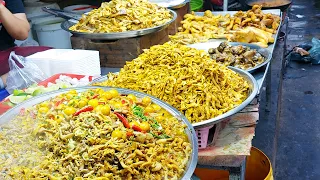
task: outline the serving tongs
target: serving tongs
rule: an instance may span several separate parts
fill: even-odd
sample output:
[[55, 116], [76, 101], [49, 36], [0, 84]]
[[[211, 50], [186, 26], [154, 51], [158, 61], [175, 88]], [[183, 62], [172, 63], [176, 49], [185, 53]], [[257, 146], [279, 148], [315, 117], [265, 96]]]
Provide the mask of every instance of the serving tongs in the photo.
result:
[[42, 9], [43, 11], [51, 14], [57, 16], [55, 17], [60, 17], [70, 21], [74, 23], [78, 23], [78, 22], [81, 18], [82, 16], [76, 13], [68, 12], [62, 10], [50, 8], [48, 7], [42, 7]]

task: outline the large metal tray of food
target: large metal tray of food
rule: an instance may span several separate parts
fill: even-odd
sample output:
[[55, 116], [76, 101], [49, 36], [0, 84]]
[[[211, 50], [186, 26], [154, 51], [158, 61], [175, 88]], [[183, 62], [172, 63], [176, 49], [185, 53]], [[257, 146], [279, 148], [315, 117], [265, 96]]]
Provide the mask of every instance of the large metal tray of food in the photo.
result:
[[[159, 112], [164, 112], [168, 113], [168, 118], [169, 116], [172, 118], [176, 121], [182, 124], [178, 126], [180, 126], [182, 131], [179, 130], [180, 134], [185, 138], [186, 138], [184, 141], [189, 143], [188, 147], [190, 147], [190, 151], [186, 151], [186, 149], [183, 149], [183, 151], [188, 152], [189, 157], [187, 161], [188, 162], [184, 162], [185, 165], [183, 170], [182, 168], [178, 179], [190, 179], [195, 169], [197, 163], [198, 147], [195, 131], [189, 121], [177, 110], [171, 106], [164, 102], [152, 96], [139, 92], [127, 89], [110, 87], [83, 87], [79, 88], [76, 88], [64, 89], [47, 93], [41, 95], [28, 100], [18, 105], [11, 109], [1, 116], [0, 117], [0, 134], [4, 132], [4, 128], [5, 129], [11, 133], [15, 132], [19, 132], [21, 131], [10, 130], [10, 128], [15, 128], [17, 127], [14, 124], [20, 124], [21, 119], [23, 121], [29, 118], [29, 122], [30, 121], [30, 117], [31, 115], [31, 120], [33, 123], [37, 123], [41, 120], [41, 121], [46, 121], [46, 123], [49, 123], [49, 121], [54, 121], [60, 123], [62, 122], [63, 126], [62, 128], [70, 121], [74, 121], [71, 124], [72, 128], [75, 128], [77, 123], [82, 122], [86, 119], [95, 116], [99, 117], [100, 121], [102, 120], [100, 115], [109, 116], [103, 121], [107, 124], [110, 124], [110, 128], [112, 126], [113, 130], [114, 131], [121, 128], [124, 129], [125, 127], [126, 131], [130, 131], [140, 133], [140, 135], [147, 134], [152, 134], [154, 137], [152, 138], [158, 138], [157, 144], [158, 143], [165, 143], [163, 141], [166, 139], [176, 139], [176, 136], [174, 134], [170, 137], [159, 138], [159, 137], [153, 135], [155, 133], [154, 128], [152, 125], [150, 128], [150, 132], [148, 131], [141, 131], [139, 132], [134, 128], [135, 124], [132, 125], [130, 124], [131, 129], [127, 127], [121, 118], [124, 118], [130, 115], [130, 118], [136, 115], [140, 117], [141, 113], [140, 115], [135, 114], [129, 115], [132, 113], [126, 114], [123, 110], [116, 108], [114, 110], [115, 104], [114, 106], [110, 105], [112, 111], [111, 112], [109, 108], [109, 114], [105, 114], [101, 108], [100, 109], [99, 114], [95, 112], [99, 112], [96, 109], [98, 106], [91, 105], [89, 101], [87, 106], [82, 107], [84, 108], [79, 108], [80, 104], [79, 104], [73, 107], [76, 107], [77, 111], [71, 113], [67, 112], [67, 108], [74, 105], [70, 105], [71, 101], [75, 101], [78, 97], [83, 98], [88, 98], [92, 100], [96, 98], [97, 98], [96, 94], [98, 95], [98, 98], [107, 98], [108, 100], [106, 93], [110, 92], [112, 96], [113, 96], [115, 89], [118, 94], [116, 94], [117, 99], [123, 104], [123, 100], [124, 101], [129, 104], [128, 105], [137, 103], [138, 104], [145, 108], [148, 106], [154, 105], [159, 106], [157, 107], [162, 109]], [[59, 117], [59, 116], [63, 116], [61, 114], [57, 114], [58, 119], [56, 121], [55, 116], [51, 116], [50, 114], [58, 110], [55, 109], [60, 107], [59, 106], [61, 105], [68, 107], [66, 108], [62, 108], [59, 112], [61, 111], [64, 117], [68, 118], [72, 117], [76, 119], [69, 119], [69, 121], [64, 120], [59, 120], [58, 122]], [[32, 130], [31, 131], [27, 130], [26, 134], [21, 135], [16, 137], [20, 137], [24, 136], [29, 133], [36, 133], [37, 129], [37, 124], [34, 125], [36, 126], [31, 125], [32, 123], [29, 125]], [[167, 128], [163, 121], [158, 120], [159, 122], [158, 126], [161, 128], [158, 128], [159, 131], [163, 129], [163, 131]], [[121, 120], [120, 122], [105, 122], [108, 120], [107, 119], [111, 120], [111, 115], [117, 115], [112, 118], [114, 118], [118, 117], [117, 121]], [[175, 173], [170, 172], [168, 175], [164, 175], [164, 176], [168, 176], [168, 178], [173, 177], [178, 177], [175, 170]], [[148, 103], [149, 104], [145, 106], [138, 103], [144, 103], [144, 98], [149, 98]], [[46, 107], [52, 108], [47, 112], [49, 113], [43, 113], [44, 109], [40, 110], [40, 109]], [[139, 138], [134, 134], [128, 135], [128, 132], [125, 134], [128, 139], [132, 136], [135, 138]], [[160, 164], [153, 164], [155, 165], [154, 169], [156, 171], [150, 171], [150, 173], [158, 171], [160, 174], [159, 169], [160, 168], [155, 168]], [[120, 142], [115, 140], [113, 135], [110, 135], [114, 138], [106, 138], [111, 141], [115, 141], [114, 144], [118, 143]], [[96, 120], [94, 125], [91, 128], [96, 127], [100, 127], [100, 125]], [[142, 142], [146, 143], [154, 143], [152, 142], [154, 141], [148, 139]], [[78, 163], [71, 165], [73, 166], [68, 168], [71, 169], [80, 164]], [[119, 167], [125, 168], [125, 164], [118, 164]], [[133, 171], [129, 171], [123, 175], [128, 177], [127, 174], [131, 174], [129, 172], [133, 173]], [[0, 161], [8, 157], [2, 156], [0, 156]], [[136, 177], [141, 174], [137, 171], [134, 172], [139, 174], [135, 174], [135, 178]], [[53, 132], [54, 131], [47, 130], [49, 131], [40, 131], [43, 132], [49, 132], [49, 134]], [[122, 136], [117, 139], [121, 141], [122, 143], [123, 136]], [[25, 116], [27, 114], [31, 114], [26, 118], [21, 117], [21, 116]], [[90, 111], [88, 111], [88, 107], [95, 108]], [[119, 117], [118, 115], [118, 114], [123, 113], [123, 117]], [[42, 117], [41, 114], [45, 114], [45, 117], [48, 117], [43, 119]], [[1, 177], [5, 176], [2, 171], [0, 174]], [[143, 116], [146, 118], [147, 116], [151, 116], [151, 112], [150, 114]], [[136, 159], [139, 156], [145, 156], [141, 154], [140, 155], [136, 155]], [[149, 121], [154, 121], [151, 119], [147, 119], [147, 123]], [[57, 124], [52, 122], [54, 126], [55, 128]], [[67, 157], [62, 161], [67, 161], [68, 157]], [[148, 166], [149, 169], [149, 167], [148, 163], [143, 165], [144, 166]], [[143, 147], [154, 147], [152, 146], [140, 146]], [[49, 126], [43, 126], [40, 124], [41, 128]], [[68, 147], [72, 144], [70, 140]], [[136, 100], [131, 99], [129, 99], [134, 97], [138, 99], [134, 99]], [[113, 101], [116, 98], [110, 99], [110, 104], [112, 99]], [[79, 121], [80, 119], [78, 118], [84, 118], [83, 120]], [[131, 139], [133, 143], [137, 141]], [[78, 172], [78, 177], [80, 172], [82, 175], [82, 171]], [[13, 126], [13, 127], [10, 126], [10, 123], [14, 125]], [[52, 174], [52, 175], [57, 174], [58, 170], [57, 171], [57, 172]], [[131, 170], [133, 170], [135, 166], [134, 167], [133, 165]], [[142, 124], [140, 124], [141, 126], [139, 127], [143, 128]], [[117, 128], [113, 127], [113, 126], [117, 125]], [[76, 130], [78, 131], [73, 131], [80, 133], [80, 131]], [[60, 131], [60, 139], [61, 137], [62, 139], [61, 133]], [[142, 143], [138, 139], [137, 142]], [[17, 120], [16, 116], [17, 117], [21, 118]], [[79, 138], [80, 136], [73, 135]], [[149, 159], [151, 162], [151, 157], [149, 157]], [[71, 157], [76, 158], [74, 155]], [[82, 93], [88, 93], [86, 94], [80, 94]], [[86, 115], [90, 115], [87, 118]], [[172, 159], [168, 157], [167, 157], [167, 159]], [[75, 172], [72, 169], [71, 172]], [[94, 96], [90, 98], [89, 97], [89, 96]], [[90, 128], [85, 126], [82, 127]], [[175, 133], [173, 132], [167, 132], [170, 133]], [[30, 113], [35, 113], [33, 115]], [[41, 116], [39, 120], [39, 115]], [[121, 127], [120, 127], [119, 123], [121, 124]], [[185, 127], [181, 126], [182, 125], [186, 126]], [[91, 135], [93, 138], [93, 134], [91, 134]], [[101, 137], [102, 134], [98, 136]], [[127, 98], [128, 99], [123, 99], [123, 98]], [[74, 137], [72, 136], [67, 136], [70, 137]], [[166, 168], [162, 168], [163, 169], [168, 169]], [[51, 107], [51, 103], [53, 103], [52, 105]], [[128, 110], [126, 111], [130, 111], [132, 110]], [[89, 123], [93, 120], [91, 119], [91, 120]], [[108, 129], [104, 129], [102, 130], [106, 130]], [[181, 137], [179, 136], [177, 135], [177, 137]], [[160, 142], [159, 140], [163, 140]], [[172, 143], [170, 142], [168, 141], [168, 143]], [[93, 151], [89, 151], [89, 153], [91, 152]], [[176, 167], [180, 166], [180, 164]], [[111, 176], [112, 178], [112, 174], [111, 172]], [[61, 102], [58, 104], [56, 103]], [[58, 138], [59, 140], [59, 137], [55, 137]], [[77, 139], [74, 140], [78, 141]], [[83, 157], [85, 158], [84, 154]], [[157, 154], [156, 156], [153, 157], [157, 157]], [[88, 175], [92, 175], [92, 172], [91, 174]], [[102, 126], [105, 127], [105, 125]], [[107, 134], [106, 137], [108, 137]], [[147, 152], [144, 153], [147, 154]], [[117, 102], [112, 102], [115, 103]], [[134, 105], [133, 108], [135, 107]], [[59, 131], [61, 130], [60, 128]], [[101, 132], [102, 133], [105, 131]], [[179, 132], [174, 132], [177, 133]], [[83, 136], [86, 137], [88, 136]], [[29, 144], [31, 143], [26, 143]], [[36, 144], [38, 143], [33, 143]], [[4, 145], [3, 143], [2, 146]], [[93, 145], [92, 148], [94, 147]]]
[[[265, 59], [262, 63], [258, 64], [254, 67], [253, 67], [246, 69], [245, 70], [251, 73], [255, 72], [258, 69], [264, 66], [270, 62], [272, 58], [272, 55], [269, 50], [265, 48], [261, 48], [260, 46], [253, 44], [247, 43], [233, 42], [229, 42], [227, 43], [231, 46], [237, 46], [242, 45], [240, 46], [248, 47], [255, 50]], [[187, 45], [190, 47], [197, 48], [195, 49], [203, 50], [207, 52], [212, 48], [216, 48], [221, 44], [218, 42], [208, 42], [204, 43], [199, 43]]]
[[[258, 88], [258, 84], [254, 77], [249, 73], [245, 71], [238, 68], [232, 67], [227, 67], [230, 69], [234, 71], [244, 78], [249, 84], [249, 91], [248, 96], [241, 104], [225, 113], [214, 118], [192, 124], [193, 127], [197, 129], [204, 127], [205, 127], [218, 123], [222, 121], [228, 117], [233, 115], [237, 113], [247, 106], [247, 105], [251, 103], [258, 93], [259, 89]], [[103, 82], [109, 79], [107, 75], [94, 79], [90, 84], [92, 85], [95, 83], [99, 82]]]
[[192, 124], [194, 128], [198, 128], [205, 127], [218, 123], [231, 116], [237, 113], [243, 109], [253, 101], [253, 100], [257, 95], [259, 90], [258, 88], [258, 84], [254, 77], [249, 73], [245, 71], [238, 68], [232, 67], [227, 67], [230, 69], [234, 71], [244, 78], [249, 84], [250, 88], [249, 89], [248, 97], [238, 106], [232, 109], [225, 113], [214, 118], [210, 119], [200, 122], [194, 123]]
[[172, 19], [164, 24], [162, 25], [157, 26], [149, 28], [132, 31], [117, 32], [111, 33], [88, 33], [72, 31], [71, 32], [70, 27], [71, 27], [77, 23], [73, 20], [64, 21], [61, 25], [61, 28], [69, 32], [75, 36], [80, 37], [96, 40], [114, 40], [126, 38], [130, 38], [137, 37], [157, 32], [164, 29], [170, 25], [170, 24], [176, 20], [177, 16], [176, 12], [173, 12], [175, 11], [169, 9], [171, 16], [172, 14]]

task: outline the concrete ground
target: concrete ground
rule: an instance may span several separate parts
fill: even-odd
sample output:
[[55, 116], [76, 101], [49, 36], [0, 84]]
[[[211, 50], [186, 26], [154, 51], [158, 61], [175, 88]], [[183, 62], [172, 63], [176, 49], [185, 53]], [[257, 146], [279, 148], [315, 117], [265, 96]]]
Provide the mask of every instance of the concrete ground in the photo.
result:
[[[268, 155], [272, 162], [274, 169], [274, 175], [276, 179], [312, 180], [316, 180], [320, 179], [320, 155], [319, 151], [320, 147], [320, 117], [318, 114], [320, 110], [320, 65], [303, 64], [294, 62], [290, 62], [285, 66], [281, 66], [283, 61], [283, 47], [286, 42], [278, 42], [272, 64], [271, 103], [271, 107], [269, 113], [265, 108], [265, 97], [262, 95], [261, 102], [260, 120], [256, 130], [256, 136], [254, 140], [253, 145], [264, 151]], [[287, 34], [286, 47], [284, 48], [285, 52], [304, 42], [311, 42], [312, 37], [320, 38], [320, 0], [293, 0], [293, 3], [288, 13], [289, 19], [288, 27], [286, 30]]]

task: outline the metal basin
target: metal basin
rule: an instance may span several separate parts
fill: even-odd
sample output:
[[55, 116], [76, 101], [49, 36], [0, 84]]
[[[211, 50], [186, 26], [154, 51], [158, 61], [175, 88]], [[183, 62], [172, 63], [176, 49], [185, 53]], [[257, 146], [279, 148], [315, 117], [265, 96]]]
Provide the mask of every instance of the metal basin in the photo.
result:
[[[147, 94], [127, 89], [110, 87], [99, 87], [105, 90], [116, 89], [121, 94], [133, 94], [139, 97], [143, 97], [147, 96], [150, 97], [153, 103], [157, 104], [166, 110], [172, 115], [178, 119], [178, 120], [187, 125], [185, 132], [188, 136], [189, 141], [192, 146], [192, 154], [190, 154], [190, 158], [188, 163], [184, 174], [181, 179], [190, 179], [195, 169], [197, 164], [198, 154], [198, 144], [195, 132], [191, 124], [184, 115], [183, 115], [177, 110], [168, 104], [154, 97]], [[94, 89], [98, 88], [93, 86], [89, 87], [74, 88], [63, 89], [43, 94], [30, 99], [14, 107], [1, 116], [0, 117], [0, 124], [8, 123], [11, 120], [16, 116], [17, 116], [22, 108], [28, 108], [61, 94], [68, 92], [70, 89], [74, 89], [80, 92], [85, 91], [89, 89]]]
[[[247, 69], [244, 71], [247, 71], [251, 73], [255, 72], [255, 71], [264, 66], [270, 62], [272, 58], [272, 55], [270, 51], [257, 45], [248, 43], [230, 42], [227, 43], [232, 46], [236, 46], [240, 45], [249, 47], [251, 49], [256, 49], [257, 53], [261, 54], [265, 59], [265, 61], [252, 68]], [[199, 43], [188, 45], [190, 47], [195, 48], [201, 50], [205, 50], [207, 53], [210, 48], [215, 48], [219, 46], [220, 42], [209, 42], [205, 43]]]
[[166, 23], [162, 25], [144, 29], [142, 29], [134, 31], [116, 32], [112, 33], [87, 33], [72, 31], [68, 29], [75, 24], [76, 24], [76, 22], [71, 20], [66, 21], [61, 24], [61, 28], [69, 32], [75, 36], [80, 37], [97, 40], [116, 40], [125, 38], [129, 38], [141, 36], [153, 33], [161, 30], [166, 28], [167, 27], [173, 22], [176, 20], [177, 16], [176, 12], [173, 12], [175, 11], [169, 9], [170, 12], [172, 16], [173, 16], [171, 20]]
[[[237, 113], [247, 106], [247, 105], [251, 103], [258, 93], [259, 90], [257, 81], [255, 79], [250, 73], [238, 68], [232, 67], [227, 67], [230, 69], [234, 71], [244, 78], [249, 84], [250, 88], [249, 90], [249, 94], [246, 100], [244, 101], [238, 106], [234, 108], [223, 114], [211, 119], [195, 123], [192, 124], [193, 127], [197, 129], [198, 129], [212, 125], [220, 122], [224, 120], [224, 119]], [[106, 81], [109, 78], [106, 76], [102, 76], [100, 77], [95, 79], [89, 84], [91, 85], [94, 83]]]

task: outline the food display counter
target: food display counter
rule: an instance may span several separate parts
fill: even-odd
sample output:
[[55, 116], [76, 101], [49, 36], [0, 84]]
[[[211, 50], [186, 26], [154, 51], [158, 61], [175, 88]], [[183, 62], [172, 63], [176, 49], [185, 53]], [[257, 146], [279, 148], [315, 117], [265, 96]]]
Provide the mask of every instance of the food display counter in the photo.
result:
[[[152, 45], [161, 44], [167, 40], [168, 36], [168, 27], [172, 26], [171, 22], [175, 20], [177, 15], [174, 11], [170, 11], [172, 18], [169, 24], [167, 24], [152, 33], [148, 33], [144, 34], [118, 38], [113, 39], [109, 37], [101, 40], [105, 40], [100, 42], [98, 38], [92, 38], [96, 40], [88, 39], [88, 33], [83, 36], [83, 33], [74, 33], [75, 37], [72, 38], [74, 48], [75, 47], [79, 47], [82, 49], [90, 49], [97, 48], [106, 56], [102, 56], [103, 58], [108, 59], [107, 55], [113, 58], [117, 55], [116, 60], [120, 60], [120, 57], [123, 57], [124, 53], [130, 55], [129, 57], [125, 56], [126, 59], [120, 63], [114, 61], [113, 66], [121, 67], [125, 64], [127, 59], [132, 59], [138, 56], [139, 62], [134, 64], [127, 63], [124, 69], [127, 70], [127, 75], [131, 75], [131, 78], [125, 79], [129, 82], [130, 86], [135, 79], [135, 74], [141, 73], [141, 70], [146, 70], [148, 65], [149, 67], [154, 63], [163, 69], [170, 70], [170, 73], [175, 75], [186, 69], [180, 59], [173, 55], [175, 52], [179, 51], [179, 56], [186, 58], [193, 66], [197, 66], [198, 73], [202, 72], [202, 79], [200, 78], [192, 82], [184, 82], [184, 80], [197, 73], [193, 74], [189, 72], [183, 75], [183, 77], [179, 77], [175, 79], [170, 79], [164, 84], [163, 84], [155, 79], [150, 78], [149, 82], [153, 83], [154, 87], [159, 88], [156, 90], [150, 90], [150, 84], [139, 82], [135, 83], [140, 85], [137, 89], [131, 88], [130, 89], [137, 90], [128, 92], [124, 89], [117, 89], [126, 95], [131, 97], [132, 93], [140, 97], [147, 96], [152, 98], [152, 102], [159, 102], [154, 104], [160, 105], [174, 116], [176, 117], [183, 116], [182, 120], [186, 126], [188, 134], [185, 136], [191, 142], [192, 148], [197, 150], [188, 152], [192, 156], [185, 165], [187, 168], [187, 174], [184, 174], [179, 168], [180, 176], [178, 177], [185, 175], [188, 179], [191, 175], [190, 171], [195, 168], [196, 160], [199, 167], [228, 170], [230, 174], [230, 179], [244, 179], [245, 175], [245, 170], [246, 158], [250, 153], [252, 145], [251, 143], [255, 133], [255, 126], [259, 118], [259, 97], [262, 86], [267, 77], [270, 73], [271, 59], [277, 41], [277, 37], [282, 23], [273, 35], [274, 42], [268, 45], [267, 49], [270, 54], [266, 57], [265, 64], [251, 72], [241, 69], [232, 67], [220, 66], [217, 68], [207, 69], [207, 72], [203, 72], [201, 68], [206, 65], [210, 67], [217, 66], [216, 62], [208, 61], [207, 60], [211, 60], [208, 54], [203, 56], [202, 52], [191, 48], [194, 45], [182, 46], [175, 44], [167, 44], [156, 46]], [[213, 104], [214, 106], [225, 107], [220, 111], [215, 107], [215, 109], [203, 108], [201, 113], [196, 112], [188, 112], [185, 107], [180, 107], [179, 102], [188, 97], [183, 97], [178, 94], [173, 98], [165, 95], [169, 93], [164, 90], [164, 87], [168, 86], [172, 87], [171, 93], [175, 93], [174, 90], [182, 92], [187, 88], [181, 88], [179, 89], [173, 86], [176, 83], [181, 83], [183, 87], [187, 85], [189, 89], [193, 84], [191, 84], [210, 79], [205, 77], [204, 73], [207, 73], [207, 77], [211, 77], [211, 82], [216, 91], [212, 91], [205, 89], [208, 92], [213, 94], [223, 90], [218, 88], [223, 88], [226, 86], [218, 86], [219, 82], [227, 83], [232, 81], [237, 83], [230, 83], [228, 88], [231, 88], [231, 84], [233, 89], [227, 89], [225, 94], [234, 93], [236, 98], [226, 101], [220, 97], [211, 96], [212, 99], [205, 98], [200, 101], [207, 102], [216, 100], [217, 104]], [[170, 136], [162, 136], [163, 131], [162, 127], [158, 123], [154, 123], [156, 118], [153, 114], [154, 112], [160, 113], [147, 105], [143, 108], [149, 108], [150, 112], [144, 114], [133, 112], [133, 114], [143, 118], [150, 115], [150, 119], [148, 121], [152, 122], [152, 128], [149, 127], [148, 131], [144, 131], [140, 128], [136, 128], [144, 122], [132, 123], [130, 126], [124, 115], [117, 115], [120, 113], [126, 114], [124, 110], [116, 107], [121, 107], [127, 103], [133, 105], [129, 98], [120, 100], [117, 105], [110, 103], [110, 107], [112, 107], [112, 113], [114, 113], [113, 119], [115, 121], [119, 119], [123, 124], [122, 130], [127, 131], [132, 129], [141, 133], [140, 135], [147, 132], [151, 129], [152, 131], [150, 134], [154, 135], [149, 139], [158, 138], [157, 143], [161, 143], [165, 140], [158, 140], [159, 139], [170, 139]], [[95, 99], [107, 92], [99, 92], [100, 90], [96, 87], [88, 87], [84, 88], [78, 88], [79, 92], [84, 92], [83, 97]], [[61, 95], [62, 92], [68, 92], [68, 90], [61, 90], [59, 91], [51, 92], [50, 97], [62, 98], [60, 96], [64, 96], [61, 101], [66, 101], [65, 105], [70, 106], [74, 106], [75, 102], [71, 104], [72, 98], [71, 99], [66, 95]], [[143, 161], [143, 165], [147, 166], [154, 171], [160, 171], [161, 168], [157, 168], [157, 163], [152, 164], [144, 154], [140, 152], [135, 152], [134, 156], [142, 157]], [[50, 96], [40, 95], [39, 98], [33, 98], [18, 106], [25, 108], [39, 103], [43, 100], [48, 100]], [[208, 42], [202, 43], [202, 46], [211, 47], [217, 47], [221, 43], [225, 41], [225, 39], [210, 39]], [[222, 12], [212, 12], [213, 15], [219, 15], [224, 16], [228, 14], [232, 16], [238, 12], [236, 11], [224, 11]], [[72, 110], [80, 110], [72, 113], [68, 112], [69, 115], [78, 116], [80, 113], [89, 111], [88, 109], [83, 110], [78, 106]], [[17, 107], [0, 117], [11, 118], [13, 113], [18, 114], [19, 110]], [[262, 12], [267, 14], [268, 13], [279, 15], [281, 20], [282, 12], [277, 9], [275, 10], [263, 10]], [[106, 77], [98, 78], [90, 85], [95, 85], [95, 83], [101, 83], [106, 81], [110, 77], [104, 76]], [[198, 142], [204, 135], [207, 140], [203, 148], [201, 147]], [[97, 100], [94, 108], [102, 104], [107, 106], [109, 102], [101, 102]], [[209, 71], [214, 71], [222, 77], [210, 75]], [[122, 165], [117, 164], [117, 166], [127, 169], [130, 169], [127, 165], [121, 164]], [[186, 11], [189, 7], [189, 2], [186, 2], [183, 7]], [[135, 99], [137, 104], [143, 104], [143, 100], [139, 99]], [[151, 70], [147, 76], [150, 77], [156, 73]], [[161, 130], [161, 134], [152, 134], [155, 130]], [[111, 91], [110, 87], [102, 87], [103, 90]], [[43, 103], [35, 107], [40, 109], [44, 107]], [[96, 37], [107, 37], [97, 33], [95, 33]], [[77, 93], [73, 93], [71, 97], [83, 98], [77, 96]], [[53, 109], [58, 113], [62, 113], [62, 109]], [[197, 11], [196, 15], [202, 16], [205, 14]], [[58, 102], [49, 100], [47, 103], [55, 104]], [[121, 76], [121, 72], [113, 76], [112, 78], [116, 79], [117, 75]], [[130, 177], [136, 172], [131, 169], [130, 173]], [[143, 53], [142, 49], [152, 47]], [[170, 67], [166, 65], [171, 63], [176, 67]], [[157, 72], [160, 78], [163, 74], [163, 72]], [[118, 177], [124, 177], [124, 173], [120, 173]], [[143, 94], [136, 91], [145, 92], [150, 95]], [[204, 134], [200, 134], [204, 128], [206, 129]], [[208, 64], [201, 64], [203, 59]], [[119, 84], [125, 82], [120, 79], [118, 82]], [[203, 88], [203, 84], [199, 85], [199, 89]], [[104, 113], [109, 115], [111, 111], [109, 107], [108, 113]], [[164, 36], [158, 36], [161, 31]], [[93, 111], [93, 107], [90, 105], [90, 111]], [[64, 160], [69, 160], [70, 157], [65, 157]], [[151, 39], [157, 39], [153, 42], [149, 41]], [[142, 46], [143, 42], [147, 44], [147, 46]], [[195, 92], [202, 91], [195, 88]], [[73, 116], [66, 116], [70, 120]], [[191, 179], [198, 179], [194, 175]], [[176, 98], [180, 100], [176, 101], [171, 100]], [[205, 118], [203, 119], [199, 119], [200, 115]], [[106, 62], [102, 62], [102, 66], [106, 64]], [[117, 94], [116, 98], [122, 97]], [[140, 67], [142, 69], [135, 69], [136, 67]], [[158, 97], [154, 99], [151, 95]], [[69, 26], [64, 29], [69, 30]], [[149, 40], [144, 39], [148, 36]], [[161, 61], [156, 64], [155, 61]], [[228, 76], [233, 78], [224, 78]], [[117, 88], [122, 86], [113, 86]], [[134, 163], [130, 161], [125, 163]], [[135, 54], [131, 53], [135, 50]], [[187, 53], [184, 57], [183, 53]], [[147, 77], [145, 73], [143, 77]], [[91, 89], [95, 89], [95, 91], [91, 91]], [[203, 94], [199, 93], [203, 98]], [[25, 115], [25, 111], [21, 114]], [[176, 134], [172, 134], [173, 138]], [[162, 171], [160, 173], [168, 173]], [[110, 65], [110, 60], [107, 61]], [[63, 26], [67, 24], [64, 22]], [[159, 84], [163, 85], [165, 86], [159, 86]], [[233, 105], [229, 102], [235, 103]], [[161, 117], [166, 115], [164, 113]], [[125, 134], [129, 137], [131, 135]], [[123, 135], [121, 138], [125, 139]], [[141, 162], [137, 162], [133, 164], [140, 163]], [[86, 107], [87, 103], [83, 106]], [[114, 33], [119, 35], [120, 33]], [[236, 92], [237, 89], [240, 92]], [[162, 102], [166, 100], [166, 103]], [[197, 104], [194, 101], [193, 104]], [[193, 105], [196, 107], [199, 105]], [[60, 119], [60, 114], [58, 114], [58, 115]], [[169, 166], [173, 168], [173, 165]], [[172, 61], [170, 62], [170, 57]], [[213, 116], [209, 115], [215, 114]], [[142, 54], [140, 58], [140, 54]], [[206, 104], [207, 108], [208, 104]], [[95, 111], [99, 111], [95, 109]], [[206, 117], [204, 117], [204, 113]], [[210, 116], [209, 119], [207, 117]], [[73, 135], [69, 137], [75, 136]], [[145, 153], [147, 153], [146, 149]]]

